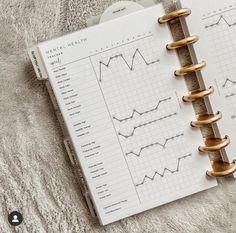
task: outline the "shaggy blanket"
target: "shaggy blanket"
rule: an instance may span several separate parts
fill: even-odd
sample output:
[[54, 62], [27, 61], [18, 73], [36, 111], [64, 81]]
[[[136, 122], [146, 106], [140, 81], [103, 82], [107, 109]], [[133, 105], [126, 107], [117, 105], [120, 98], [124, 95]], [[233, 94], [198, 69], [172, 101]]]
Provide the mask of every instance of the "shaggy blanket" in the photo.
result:
[[[93, 220], [90, 216], [79, 188], [76, 176], [71, 168], [70, 162], [63, 146], [63, 136], [45, 87], [42, 82], [37, 81], [27, 53], [27, 48], [37, 43], [63, 34], [85, 28], [87, 17], [99, 14], [109, 5], [116, 1], [106, 0], [0, 0], [0, 134], [0, 233], [18, 232], [28, 233], [76, 232], [80, 233], [85, 232], [111, 233], [126, 232], [133, 233], [176, 232], [180, 233], [197, 232], [231, 233], [236, 232], [236, 182], [231, 178], [219, 180], [219, 187], [180, 200], [103, 227]], [[8, 222], [8, 213], [15, 210], [22, 212], [25, 221], [18, 227], [11, 226]]]

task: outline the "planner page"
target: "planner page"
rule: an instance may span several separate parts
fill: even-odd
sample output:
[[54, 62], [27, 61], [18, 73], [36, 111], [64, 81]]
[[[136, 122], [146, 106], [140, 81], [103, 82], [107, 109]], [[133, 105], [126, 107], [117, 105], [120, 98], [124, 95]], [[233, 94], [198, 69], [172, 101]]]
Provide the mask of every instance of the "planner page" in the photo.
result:
[[199, 61], [204, 60], [207, 62], [207, 67], [202, 72], [205, 84], [208, 86], [214, 86], [215, 92], [211, 99], [212, 106], [215, 111], [221, 111], [223, 114], [223, 119], [218, 123], [222, 138], [226, 135], [230, 136], [231, 144], [226, 149], [230, 161], [236, 160], [236, 0], [186, 0], [181, 0], [182, 7], [186, 7], [191, 8], [192, 14], [186, 18], [187, 24], [191, 35], [199, 35], [200, 41], [194, 45], [195, 51]]
[[173, 41], [167, 25], [158, 25], [157, 20], [158, 16], [164, 15], [164, 11], [161, 4], [121, 18], [70, 34], [39, 45], [39, 50], [46, 67], [51, 84], [69, 132], [98, 215], [101, 224], [106, 224], [200, 191], [217, 185], [215, 179], [206, 179], [206, 170], [211, 168], [207, 155], [199, 155], [198, 146], [203, 143], [199, 130], [190, 129], [190, 121], [195, 117], [191, 104], [183, 104], [182, 96], [187, 93], [183, 79], [174, 79], [174, 70], [180, 66], [175, 52], [166, 52], [166, 43]]

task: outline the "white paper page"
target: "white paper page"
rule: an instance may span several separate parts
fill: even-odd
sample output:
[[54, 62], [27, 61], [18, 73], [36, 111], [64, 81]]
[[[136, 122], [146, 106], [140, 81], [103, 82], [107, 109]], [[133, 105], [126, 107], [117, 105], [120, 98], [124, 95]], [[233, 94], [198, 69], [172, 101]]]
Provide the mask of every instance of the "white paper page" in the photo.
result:
[[195, 50], [199, 61], [203, 60], [207, 60], [207, 67], [202, 72], [204, 80], [207, 86], [215, 86], [215, 92], [210, 100], [215, 111], [221, 111], [223, 114], [223, 119], [218, 124], [222, 137], [229, 135], [232, 143], [226, 148], [226, 151], [230, 161], [236, 160], [236, 0], [226, 0], [228, 1], [220, 0], [181, 0], [182, 6], [191, 8], [192, 14], [188, 17], [186, 19], [189, 29], [191, 35], [199, 35], [200, 41], [194, 45]]
[[216, 181], [212, 179], [207, 179], [205, 174], [210, 165], [208, 157], [198, 154], [198, 146], [203, 143], [199, 130], [190, 129], [190, 121], [195, 117], [191, 104], [183, 104], [181, 98], [187, 91], [183, 80], [174, 78], [174, 71], [180, 65], [174, 52], [167, 52], [165, 48], [166, 43], [172, 40], [167, 25], [157, 25], [157, 18], [165, 13], [160, 5], [124, 17], [41, 44], [39, 48], [49, 75], [51, 83], [69, 131], [91, 193], [101, 223], [106, 224], [183, 197], [216, 185]]

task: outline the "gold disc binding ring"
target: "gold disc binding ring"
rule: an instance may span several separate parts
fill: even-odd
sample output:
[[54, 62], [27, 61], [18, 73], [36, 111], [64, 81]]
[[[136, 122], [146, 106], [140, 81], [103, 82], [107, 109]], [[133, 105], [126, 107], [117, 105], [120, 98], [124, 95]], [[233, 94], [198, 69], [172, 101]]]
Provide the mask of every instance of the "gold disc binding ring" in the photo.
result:
[[231, 175], [236, 172], [236, 162], [234, 161], [231, 163], [229, 163], [221, 161], [213, 161], [215, 160], [211, 161], [212, 166], [213, 170], [211, 171], [207, 171], [207, 175], [213, 177], [225, 177]]
[[183, 101], [186, 102], [193, 102], [199, 99], [202, 99], [209, 96], [210, 95], [214, 92], [214, 88], [212, 86], [207, 89], [205, 90], [199, 90], [201, 89], [195, 90], [190, 92], [189, 95], [183, 96]]
[[184, 9], [181, 9], [168, 13], [163, 16], [159, 18], [158, 19], [158, 23], [163, 24], [171, 21], [176, 19], [180, 17], [187, 16], [191, 14], [191, 10], [187, 8], [182, 8]]
[[224, 136], [226, 137], [222, 139], [220, 138], [215, 138], [207, 137], [204, 139], [205, 143], [205, 146], [200, 146], [199, 149], [200, 152], [213, 152], [220, 151], [220, 150], [225, 148], [226, 147], [230, 144], [230, 140], [229, 136]]
[[180, 69], [175, 71], [175, 76], [182, 76], [193, 73], [199, 71], [205, 67], [206, 66], [206, 62], [204, 61], [200, 62], [202, 63], [195, 64], [188, 66], [186, 66]]
[[222, 113], [219, 111], [215, 114], [201, 113], [196, 116], [197, 118], [197, 120], [196, 121], [192, 121], [191, 124], [192, 127], [199, 127], [199, 128], [207, 125], [212, 124], [218, 121], [222, 118]]
[[182, 39], [178, 41], [167, 44], [166, 48], [168, 49], [166, 50], [172, 50], [183, 47], [184, 46], [196, 43], [199, 39], [199, 37], [194, 35], [195, 36], [192, 36]]

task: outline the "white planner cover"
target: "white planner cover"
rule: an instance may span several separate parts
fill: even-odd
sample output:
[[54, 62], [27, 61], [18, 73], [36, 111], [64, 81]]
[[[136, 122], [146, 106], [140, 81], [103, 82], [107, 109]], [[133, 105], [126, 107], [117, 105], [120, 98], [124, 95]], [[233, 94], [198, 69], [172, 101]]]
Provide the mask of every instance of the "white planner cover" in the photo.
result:
[[67, 127], [98, 215], [100, 222], [106, 224], [172, 201], [217, 185], [215, 179], [206, 179], [206, 170], [211, 169], [208, 155], [199, 155], [198, 146], [203, 143], [202, 137], [199, 131], [191, 128], [190, 123], [194, 116], [192, 105], [182, 103], [182, 97], [187, 91], [183, 79], [174, 79], [174, 70], [180, 66], [176, 53], [166, 51], [166, 43], [173, 41], [167, 25], [161, 25], [157, 24], [157, 18], [165, 13], [161, 4], [141, 11], [40, 44], [38, 49]]

